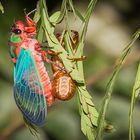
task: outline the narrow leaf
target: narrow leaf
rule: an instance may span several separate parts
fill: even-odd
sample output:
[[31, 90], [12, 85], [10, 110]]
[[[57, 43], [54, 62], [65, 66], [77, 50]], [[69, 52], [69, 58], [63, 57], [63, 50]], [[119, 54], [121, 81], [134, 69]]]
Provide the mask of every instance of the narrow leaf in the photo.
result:
[[87, 136], [89, 140], [94, 140], [95, 139], [95, 135], [96, 133], [94, 129], [90, 127], [87, 127]]
[[81, 116], [81, 129], [84, 134], [85, 136], [86, 134], [86, 129], [87, 125], [86, 125], [84, 117], [84, 113], [82, 111]]
[[61, 12], [60, 11], [56, 11], [58, 12], [53, 13], [50, 17], [49, 19], [51, 23], [55, 26], [57, 22], [59, 17], [60, 17]]
[[0, 1], [0, 10], [2, 13], [3, 14], [4, 13], [4, 9]]
[[82, 22], [86, 21], [85, 20], [81, 13], [77, 10], [79, 9], [76, 9], [73, 5], [73, 4], [72, 0], [69, 0], [69, 4], [73, 11], [74, 15], [79, 17]]
[[125, 48], [122, 54], [118, 60], [117, 59], [117, 64], [113, 72], [113, 74], [110, 79], [109, 84], [108, 82], [106, 93], [104, 97], [101, 109], [99, 116], [98, 126], [96, 140], [100, 140], [101, 138], [104, 126], [105, 116], [108, 106], [112, 93], [115, 82], [118, 74], [128, 55], [130, 53], [133, 46], [133, 45], [138, 38], [140, 33], [139, 30], [133, 35], [131, 42], [130, 40], [130, 42]]
[[69, 53], [69, 57], [74, 57], [73, 52], [73, 50], [71, 42], [69, 32], [68, 34], [67, 30], [64, 36], [65, 45], [68, 53]]
[[85, 42], [85, 38], [88, 26], [89, 21], [91, 14], [92, 13], [95, 6], [97, 2], [97, 0], [91, 0], [86, 11], [85, 18], [84, 16], [85, 22], [83, 22], [83, 26], [82, 24], [83, 28], [81, 28], [81, 35], [79, 41], [80, 42], [78, 46], [78, 48], [76, 52], [76, 55], [74, 56], [79, 56], [80, 54], [83, 55], [83, 49]]
[[82, 107], [85, 115], [86, 114], [87, 115], [89, 113], [88, 106], [83, 96], [81, 97], [82, 101]]
[[40, 19], [40, 7], [41, 9], [40, 4], [41, 3], [37, 2], [37, 4], [36, 8], [37, 6], [35, 14], [33, 19], [35, 22], [36, 24]]
[[87, 91], [85, 86], [78, 86], [77, 88], [79, 93], [86, 98], [90, 99], [93, 98], [89, 95], [88, 91]]
[[89, 114], [92, 124], [97, 127], [98, 117], [99, 115], [96, 109], [95, 108], [95, 107], [88, 106]]
[[43, 40], [44, 31], [43, 28], [43, 23], [41, 21], [41, 23], [38, 34], [37, 35], [37, 39], [39, 42], [41, 44]]
[[133, 121], [133, 113], [134, 109], [135, 101], [138, 96], [140, 92], [140, 62], [139, 64], [136, 76], [135, 82], [133, 88], [131, 99], [131, 102], [129, 114], [129, 140], [134, 140], [135, 138], [134, 130]]
[[56, 22], [54, 23], [56, 24], [60, 23], [64, 18], [64, 17], [66, 13], [66, 8], [67, 0], [63, 0], [61, 7], [60, 15], [59, 16]]

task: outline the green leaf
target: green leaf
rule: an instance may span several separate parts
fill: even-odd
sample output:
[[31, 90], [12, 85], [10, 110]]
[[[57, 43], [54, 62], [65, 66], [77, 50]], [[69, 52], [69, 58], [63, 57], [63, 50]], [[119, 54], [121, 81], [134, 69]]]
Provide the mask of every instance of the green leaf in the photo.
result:
[[69, 4], [73, 11], [74, 15], [79, 17], [82, 22], [86, 21], [85, 20], [81, 13], [77, 10], [79, 9], [76, 9], [73, 5], [73, 4], [72, 0], [69, 0]]
[[43, 40], [44, 32], [42, 24], [43, 25], [42, 21], [41, 23], [38, 34], [37, 35], [37, 39], [39, 42], [41, 44]]
[[[96, 133], [96, 129], [98, 120], [98, 116], [99, 116], [97, 111], [96, 108], [95, 109], [93, 102], [92, 104], [91, 96], [89, 96], [89, 94], [86, 89], [84, 85], [83, 87], [78, 87], [78, 88], [83, 90], [78, 90], [79, 96], [79, 98], [81, 105], [79, 108], [81, 111], [80, 110], [81, 114], [81, 129], [83, 133], [87, 136], [89, 140], [94, 140]], [[85, 92], [84, 94], [82, 93]], [[91, 104], [88, 104], [89, 103]]]
[[44, 9], [46, 17], [48, 18], [46, 19], [49, 19], [48, 10], [46, 3], [46, 1], [44, 0], [40, 0], [40, 3], [41, 9]]
[[55, 23], [55, 24], [59, 24], [64, 18], [66, 13], [66, 8], [67, 0], [63, 0], [61, 7], [60, 15], [59, 16], [56, 22]]
[[69, 53], [69, 57], [74, 57], [73, 50], [71, 42], [70, 36], [68, 32], [69, 31], [66, 31], [64, 37], [65, 44], [67, 52]]
[[91, 106], [94, 107], [95, 106], [92, 101], [91, 99], [87, 98], [86, 99], [86, 103]]
[[133, 121], [133, 113], [134, 109], [135, 101], [138, 96], [140, 92], [140, 61], [139, 64], [136, 76], [135, 81], [133, 88], [131, 99], [131, 102], [129, 114], [129, 140], [134, 140], [135, 138], [134, 130]]
[[4, 13], [4, 9], [0, 1], [0, 10], [2, 13], [3, 14]]
[[75, 12], [77, 16], [81, 19], [82, 22], [85, 22], [85, 19], [84, 18], [77, 8], [75, 8]]
[[98, 121], [98, 117], [99, 115], [96, 109], [95, 108], [95, 107], [88, 106], [90, 107], [88, 107], [89, 111], [89, 114], [92, 124], [97, 127], [98, 125], [97, 126]]
[[79, 109], [79, 113], [81, 116], [82, 112], [82, 105], [80, 100], [81, 96], [79, 94], [75, 94], [77, 95], [77, 101]]
[[81, 114], [83, 115], [83, 119], [87, 126], [88, 127], [92, 127], [92, 124], [89, 117], [87, 116], [89, 115], [84, 114], [84, 112]]
[[92, 12], [97, 2], [97, 0], [91, 0], [86, 11], [84, 19], [85, 19], [82, 26], [84, 27], [82, 28], [81, 29], [81, 35], [79, 41], [80, 42], [78, 46], [78, 48], [76, 52], [76, 56], [83, 55], [83, 49], [85, 42], [85, 38], [87, 30], [89, 20]]
[[83, 96], [81, 98], [82, 102], [82, 106], [83, 110], [86, 115], [89, 113], [88, 110], [88, 106]]
[[87, 136], [89, 140], [94, 140], [95, 139], [95, 135], [96, 133], [94, 129], [90, 127], [87, 127]]
[[57, 22], [59, 17], [60, 17], [61, 12], [60, 11], [56, 11], [58, 12], [53, 13], [50, 17], [49, 19], [51, 23], [55, 26]]
[[85, 122], [84, 115], [83, 111], [81, 114], [81, 129], [84, 134], [85, 136], [86, 134], [87, 126]]
[[91, 97], [86, 89], [85, 85], [83, 86], [79, 86], [77, 87], [78, 91], [78, 93], [86, 98], [91, 99], [93, 97]]
[[50, 36], [53, 35], [54, 29], [54, 27], [52, 27], [49, 21], [49, 20], [46, 15], [45, 10], [46, 9], [42, 8], [41, 17], [42, 15], [42, 22], [44, 26], [45, 30], [46, 28], [46, 33], [47, 31]]
[[33, 19], [35, 22], [36, 24], [40, 19], [40, 6], [39, 2], [37, 2], [37, 6], [35, 14]]

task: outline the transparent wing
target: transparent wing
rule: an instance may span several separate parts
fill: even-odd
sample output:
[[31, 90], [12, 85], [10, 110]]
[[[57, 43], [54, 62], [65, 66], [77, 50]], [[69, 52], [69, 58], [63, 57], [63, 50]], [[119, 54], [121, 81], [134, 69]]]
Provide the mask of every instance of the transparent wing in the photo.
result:
[[37, 70], [36, 65], [31, 52], [29, 50], [21, 49], [19, 57], [18, 57], [14, 72], [14, 95], [16, 103], [19, 108], [22, 112], [25, 118], [33, 124], [39, 126], [44, 124], [47, 113], [46, 100], [44, 95], [44, 91], [41, 83], [39, 75]]

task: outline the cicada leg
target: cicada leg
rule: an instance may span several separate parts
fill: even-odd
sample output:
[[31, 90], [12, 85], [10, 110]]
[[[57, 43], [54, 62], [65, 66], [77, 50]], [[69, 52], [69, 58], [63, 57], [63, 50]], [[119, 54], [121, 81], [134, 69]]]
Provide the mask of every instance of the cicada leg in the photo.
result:
[[59, 65], [54, 61], [50, 60], [47, 56], [47, 54], [54, 55], [54, 57], [60, 54], [62, 52], [60, 52], [46, 51], [46, 52], [42, 50], [40, 50], [41, 53], [43, 58], [46, 62], [50, 63], [55, 66], [59, 68], [60, 70], [65, 71], [66, 71], [64, 67]]
[[77, 45], [79, 41], [79, 33], [77, 31], [73, 30], [70, 31], [73, 33], [71, 40], [72, 42], [72, 47], [74, 51], [77, 47]]
[[32, 35], [36, 34], [36, 23], [28, 16], [36, 10], [36, 9], [32, 11], [27, 14], [26, 15], [26, 11], [24, 11], [26, 16], [25, 15], [26, 22], [28, 26], [29, 27], [25, 27], [25, 30], [27, 33], [34, 34]]
[[88, 57], [84, 56], [82, 56], [78, 58], [72, 57], [74, 58], [68, 57], [66, 58], [73, 61], [82, 61], [86, 59]]
[[63, 52], [56, 51], [58, 52], [56, 52], [48, 50], [47, 53], [48, 54], [53, 56], [57, 56]]
[[12, 62], [15, 64], [16, 64], [17, 58], [12, 58]]

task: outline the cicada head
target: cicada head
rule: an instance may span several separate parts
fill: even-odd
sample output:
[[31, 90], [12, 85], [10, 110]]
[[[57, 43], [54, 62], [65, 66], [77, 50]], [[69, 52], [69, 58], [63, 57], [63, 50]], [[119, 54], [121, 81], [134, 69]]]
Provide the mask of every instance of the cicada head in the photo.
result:
[[35, 34], [36, 36], [36, 24], [29, 16], [30, 13], [33, 13], [31, 12], [25, 15], [26, 24], [24, 23], [20, 20], [16, 21], [12, 27], [11, 29], [11, 33], [10, 42], [15, 44], [18, 45], [24, 41], [22, 40], [26, 40], [28, 38], [32, 38]]
[[25, 32], [25, 27], [24, 23], [20, 20], [19, 20], [15, 22], [11, 29], [10, 38], [10, 43], [13, 43], [18, 45], [18, 44], [22, 43], [25, 38], [27, 38], [27, 34]]

